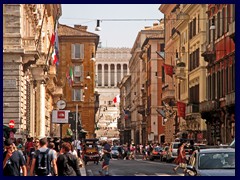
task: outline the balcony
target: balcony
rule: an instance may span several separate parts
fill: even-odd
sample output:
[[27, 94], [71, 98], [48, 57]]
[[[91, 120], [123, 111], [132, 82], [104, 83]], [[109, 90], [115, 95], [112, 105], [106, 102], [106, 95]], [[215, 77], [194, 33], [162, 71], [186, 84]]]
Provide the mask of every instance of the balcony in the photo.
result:
[[209, 101], [201, 102], [199, 107], [199, 111], [201, 112], [205, 112], [212, 111], [216, 109], [217, 109], [217, 107], [218, 103], [216, 101], [212, 100]]
[[227, 106], [235, 104], [235, 92], [233, 92], [227, 95], [226, 96], [226, 104]]
[[199, 113], [199, 104], [188, 104], [186, 108], [186, 114]]
[[25, 51], [31, 52], [32, 51], [36, 51], [36, 49], [35, 38], [33, 37], [25, 37], [23, 38], [22, 39], [22, 47], [23, 47]]
[[183, 80], [187, 78], [186, 77], [185, 68], [183, 67], [177, 67], [175, 71], [175, 74], [176, 78]]
[[162, 100], [170, 99], [174, 99], [175, 97], [175, 90], [173, 89], [167, 89], [163, 91], [162, 94]]

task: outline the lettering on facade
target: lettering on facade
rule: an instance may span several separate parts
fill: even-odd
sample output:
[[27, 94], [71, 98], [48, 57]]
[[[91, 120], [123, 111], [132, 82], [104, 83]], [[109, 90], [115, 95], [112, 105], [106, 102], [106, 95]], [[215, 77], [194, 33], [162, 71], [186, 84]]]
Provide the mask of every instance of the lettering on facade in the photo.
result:
[[9, 80], [5, 79], [4, 82], [3, 86], [5, 90], [6, 89], [16, 89], [17, 88], [17, 84], [16, 79], [7, 79]]

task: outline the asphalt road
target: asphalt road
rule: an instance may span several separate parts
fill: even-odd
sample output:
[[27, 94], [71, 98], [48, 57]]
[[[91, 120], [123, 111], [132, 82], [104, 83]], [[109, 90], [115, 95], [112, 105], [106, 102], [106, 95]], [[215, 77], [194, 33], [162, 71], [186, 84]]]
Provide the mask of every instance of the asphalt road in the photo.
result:
[[[177, 165], [169, 163], [163, 162], [161, 162], [157, 160], [153, 161], [139, 159], [133, 160], [120, 160], [112, 159], [110, 162], [110, 168], [109, 172], [110, 176], [183, 176], [183, 169], [179, 168], [175, 174], [172, 169]], [[101, 163], [97, 165], [92, 162], [88, 162], [88, 163], [85, 167], [87, 176], [100, 176], [100, 175], [98, 171], [101, 170]]]

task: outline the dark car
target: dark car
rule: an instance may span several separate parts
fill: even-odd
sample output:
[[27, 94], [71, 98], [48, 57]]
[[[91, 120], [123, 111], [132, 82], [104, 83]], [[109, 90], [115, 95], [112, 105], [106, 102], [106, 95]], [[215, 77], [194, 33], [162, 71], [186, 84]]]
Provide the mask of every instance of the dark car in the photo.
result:
[[83, 159], [86, 165], [88, 161], [93, 161], [97, 163], [99, 162], [100, 158], [100, 156], [98, 148], [98, 143], [97, 145], [98, 139], [85, 139], [85, 145], [83, 151]]
[[152, 161], [154, 161], [156, 159], [160, 159], [161, 155], [160, 155], [163, 150], [163, 148], [161, 147], [156, 147], [154, 148], [153, 149], [151, 153], [150, 152], [150, 157], [148, 158]]
[[235, 149], [233, 148], [211, 148], [209, 149], [203, 149], [199, 151], [197, 150], [191, 155], [189, 163], [185, 172], [185, 176], [235, 176]]

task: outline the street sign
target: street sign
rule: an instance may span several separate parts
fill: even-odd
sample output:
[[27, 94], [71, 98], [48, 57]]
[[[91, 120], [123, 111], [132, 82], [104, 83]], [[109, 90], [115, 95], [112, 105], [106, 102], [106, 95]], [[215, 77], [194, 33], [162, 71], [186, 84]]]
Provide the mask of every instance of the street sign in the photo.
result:
[[14, 120], [10, 120], [9, 123], [9, 128], [14, 128], [15, 123]]
[[68, 118], [69, 120], [68, 116], [68, 112], [69, 114], [70, 110], [53, 110], [52, 113], [52, 123], [54, 123], [63, 124], [68, 123]]

